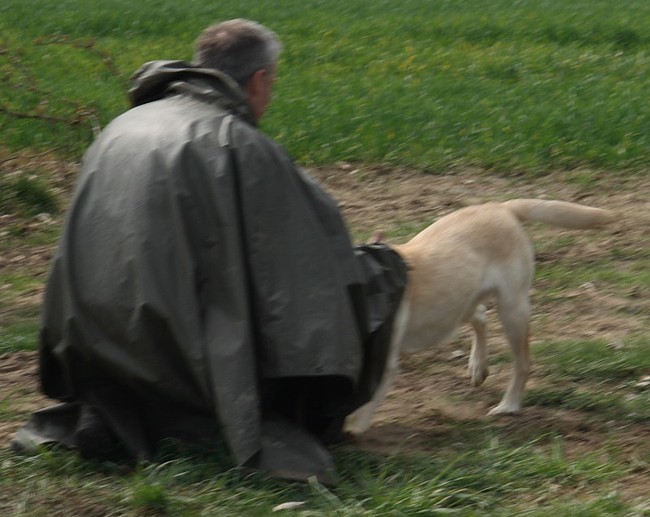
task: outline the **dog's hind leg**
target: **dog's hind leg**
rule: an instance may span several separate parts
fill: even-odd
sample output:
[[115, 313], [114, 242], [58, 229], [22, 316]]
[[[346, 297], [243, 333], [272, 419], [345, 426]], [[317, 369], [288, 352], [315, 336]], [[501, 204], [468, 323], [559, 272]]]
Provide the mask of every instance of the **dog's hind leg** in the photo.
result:
[[521, 405], [530, 367], [529, 346], [529, 304], [527, 296], [522, 296], [517, 299], [504, 302], [500, 300], [499, 314], [513, 357], [513, 369], [508, 387], [499, 405], [489, 411], [489, 415], [513, 413], [521, 409]]
[[481, 385], [485, 380], [489, 373], [487, 346], [486, 325], [486, 310], [484, 305], [478, 305], [475, 310], [470, 320], [474, 333], [473, 341], [468, 366], [471, 379], [471, 384], [476, 387]]

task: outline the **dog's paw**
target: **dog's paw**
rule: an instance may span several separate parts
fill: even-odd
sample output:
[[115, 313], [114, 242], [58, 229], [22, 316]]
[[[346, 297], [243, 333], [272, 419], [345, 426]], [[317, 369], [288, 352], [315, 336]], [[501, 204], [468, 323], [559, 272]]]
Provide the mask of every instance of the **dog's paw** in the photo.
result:
[[471, 359], [468, 367], [470, 375], [471, 381], [472, 386], [477, 387], [481, 385], [489, 375], [489, 366], [485, 363], [481, 364], [477, 363], [473, 363]]
[[370, 426], [370, 419], [365, 417], [364, 415], [360, 415], [355, 412], [346, 418], [344, 426], [344, 430], [349, 433], [353, 435], [359, 435], [367, 431]]
[[512, 414], [519, 412], [521, 408], [521, 404], [507, 404], [501, 403], [492, 409], [488, 412], [488, 416], [492, 416]]
[[364, 433], [369, 427], [369, 425], [360, 425], [357, 423], [347, 423], [347, 421], [344, 427], [344, 431], [351, 434], [352, 435], [357, 436]]

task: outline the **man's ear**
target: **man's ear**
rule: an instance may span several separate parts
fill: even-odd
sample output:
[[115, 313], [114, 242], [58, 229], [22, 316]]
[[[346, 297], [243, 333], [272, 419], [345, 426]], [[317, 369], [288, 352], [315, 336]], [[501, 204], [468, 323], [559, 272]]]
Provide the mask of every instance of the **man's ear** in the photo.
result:
[[245, 90], [249, 96], [256, 96], [264, 88], [264, 84], [267, 72], [265, 69], [260, 69], [253, 74], [248, 80], [245, 86]]
[[253, 74], [246, 83], [244, 88], [254, 120], [257, 121], [263, 116], [271, 99], [271, 87], [273, 80], [273, 71], [265, 69], [260, 69]]

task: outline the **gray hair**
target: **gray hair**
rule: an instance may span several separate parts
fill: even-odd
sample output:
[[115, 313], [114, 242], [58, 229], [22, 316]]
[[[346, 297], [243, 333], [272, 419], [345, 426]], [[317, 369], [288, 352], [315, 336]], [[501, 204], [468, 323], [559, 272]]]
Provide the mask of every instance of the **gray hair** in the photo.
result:
[[213, 25], [204, 30], [196, 42], [194, 61], [198, 66], [205, 68], [214, 68], [230, 76], [238, 83], [243, 86], [254, 73], [261, 69], [270, 70], [277, 62], [282, 46], [276, 34], [259, 23], [243, 19], [235, 19]]

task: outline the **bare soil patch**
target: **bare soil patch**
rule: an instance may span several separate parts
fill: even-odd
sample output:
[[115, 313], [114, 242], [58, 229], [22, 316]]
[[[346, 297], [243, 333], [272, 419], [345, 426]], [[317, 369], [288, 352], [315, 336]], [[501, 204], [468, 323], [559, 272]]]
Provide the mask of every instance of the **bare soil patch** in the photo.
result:
[[[359, 240], [369, 237], [379, 227], [387, 232], [389, 243], [405, 239], [391, 236], [406, 225], [412, 225], [415, 231], [450, 211], [472, 204], [518, 197], [535, 197], [579, 202], [612, 210], [618, 215], [617, 222], [607, 229], [587, 232], [568, 232], [572, 237], [571, 246], [554, 247], [547, 244], [567, 230], [538, 226], [531, 227], [528, 234], [539, 245], [538, 261], [563, 261], [580, 268], [581, 263], [611, 255], [613, 249], [621, 250], [621, 260], [612, 260], [612, 268], [634, 268], [633, 255], [648, 252], [650, 220], [650, 179], [637, 175], [623, 178], [605, 177], [586, 185], [579, 180], [579, 173], [552, 175], [532, 180], [524, 177], [507, 179], [469, 170], [447, 175], [430, 175], [408, 170], [364, 167], [342, 164], [334, 168], [310, 171], [339, 202], [354, 236]], [[519, 416], [489, 419], [484, 415], [499, 400], [509, 376], [510, 364], [496, 364], [485, 384], [476, 390], [470, 387], [466, 367], [470, 332], [462, 329], [457, 339], [448, 345], [405, 357], [396, 385], [377, 415], [372, 429], [354, 442], [360, 447], [385, 453], [434, 453], [436, 449], [462, 443], [474, 429], [495, 429], [524, 439], [542, 436], [546, 432], [564, 437], [568, 456], [599, 451], [608, 443], [631, 464], [650, 453], [650, 430], [648, 426], [605, 422], [578, 412], [542, 407], [526, 407]], [[650, 326], [650, 285], [636, 285], [618, 289], [589, 282], [584, 285], [558, 293], [551, 299], [543, 297], [537, 289], [533, 289], [532, 347], [540, 340], [602, 338], [616, 344], [627, 336], [647, 333]], [[21, 418], [0, 421], [0, 444], [4, 445], [33, 410], [50, 403], [38, 394], [35, 353], [15, 353], [0, 357], [0, 396]], [[2, 251], [0, 266], [3, 270], [29, 271], [43, 279], [52, 250], [50, 246], [19, 245]], [[650, 492], [647, 463], [625, 488], [630, 496], [641, 497]], [[495, 316], [491, 314], [489, 338], [491, 350], [501, 350], [505, 343]], [[50, 167], [49, 171], [67, 185], [75, 168], [68, 163]], [[16, 299], [16, 305], [39, 305], [41, 291]], [[539, 381], [533, 371], [530, 387]]]

